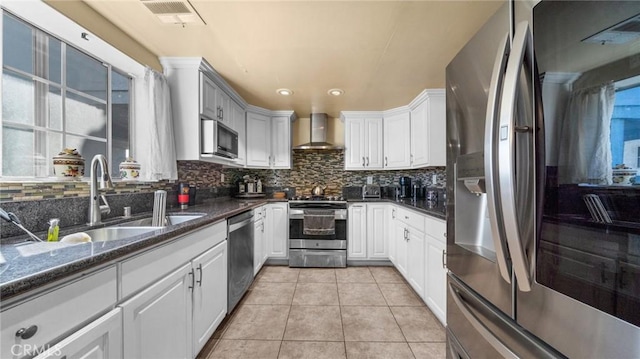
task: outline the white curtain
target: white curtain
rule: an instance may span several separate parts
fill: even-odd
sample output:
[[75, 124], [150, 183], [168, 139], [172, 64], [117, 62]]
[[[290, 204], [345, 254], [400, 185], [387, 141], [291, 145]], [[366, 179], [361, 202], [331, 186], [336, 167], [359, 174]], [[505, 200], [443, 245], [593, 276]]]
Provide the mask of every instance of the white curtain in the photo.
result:
[[155, 181], [165, 179], [173, 180], [177, 179], [177, 166], [173, 127], [170, 92], [169, 84], [163, 75], [147, 67], [140, 93], [143, 97], [141, 105], [137, 111], [136, 141], [136, 154], [141, 165], [141, 175], [143, 179]]
[[559, 183], [573, 183], [612, 184], [612, 160], [610, 134], [610, 127], [615, 97], [615, 91], [613, 83], [599, 87], [572, 91], [562, 125], [559, 147], [559, 156], [558, 167]]

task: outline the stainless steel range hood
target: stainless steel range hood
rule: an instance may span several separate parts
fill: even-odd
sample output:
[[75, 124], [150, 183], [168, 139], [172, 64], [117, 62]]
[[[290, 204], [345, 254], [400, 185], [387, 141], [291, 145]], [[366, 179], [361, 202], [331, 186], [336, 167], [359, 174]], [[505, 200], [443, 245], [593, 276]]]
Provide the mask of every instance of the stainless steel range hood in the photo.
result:
[[312, 113], [310, 116], [310, 142], [297, 146], [293, 147], [294, 150], [339, 150], [344, 149], [344, 147], [331, 144], [331, 143], [326, 142], [328, 126], [328, 117], [326, 113]]

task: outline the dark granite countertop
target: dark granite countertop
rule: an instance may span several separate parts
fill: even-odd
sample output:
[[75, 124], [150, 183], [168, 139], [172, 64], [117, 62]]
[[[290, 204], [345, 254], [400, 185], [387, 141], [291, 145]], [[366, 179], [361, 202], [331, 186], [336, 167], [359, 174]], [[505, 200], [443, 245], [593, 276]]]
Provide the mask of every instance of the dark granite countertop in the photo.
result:
[[384, 198], [369, 198], [365, 199], [361, 198], [347, 198], [348, 203], [353, 203], [357, 202], [362, 203], [374, 202], [391, 203], [428, 215], [441, 219], [446, 220], [446, 203], [443, 201], [432, 202], [422, 199], [415, 201], [408, 199], [399, 199], [399, 200]]
[[[0, 297], [4, 300], [27, 292], [34, 289], [99, 266], [106, 265], [127, 256], [170, 240], [205, 225], [215, 223], [272, 201], [281, 202], [286, 200], [261, 198], [249, 200], [223, 199], [191, 207], [185, 210], [168, 210], [166, 214], [204, 214], [203, 217], [175, 225], [160, 228], [151, 232], [120, 240], [74, 244], [25, 242], [24, 238], [17, 238], [17, 242], [3, 239], [0, 249], [1, 254], [6, 262], [0, 264]], [[119, 218], [104, 223], [105, 227], [139, 218], [149, 217], [152, 213], [145, 213], [127, 219]], [[60, 236], [90, 229], [86, 227], [75, 227], [61, 230]]]

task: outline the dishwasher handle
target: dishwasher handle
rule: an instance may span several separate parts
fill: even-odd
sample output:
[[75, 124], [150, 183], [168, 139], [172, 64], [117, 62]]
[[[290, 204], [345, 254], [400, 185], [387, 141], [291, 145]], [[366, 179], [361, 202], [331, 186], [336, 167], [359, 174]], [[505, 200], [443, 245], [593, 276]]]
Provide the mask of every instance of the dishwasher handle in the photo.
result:
[[233, 232], [254, 222], [253, 217], [253, 210], [251, 210], [230, 218], [228, 220], [228, 231], [229, 233]]

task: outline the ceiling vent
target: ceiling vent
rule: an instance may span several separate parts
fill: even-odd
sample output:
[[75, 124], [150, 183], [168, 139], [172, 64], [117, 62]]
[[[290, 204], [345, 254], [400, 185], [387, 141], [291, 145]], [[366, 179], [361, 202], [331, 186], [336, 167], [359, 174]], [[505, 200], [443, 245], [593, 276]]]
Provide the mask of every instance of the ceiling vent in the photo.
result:
[[633, 17], [595, 34], [581, 41], [588, 43], [596, 43], [604, 45], [607, 44], [624, 44], [634, 40], [640, 37], [640, 14]]
[[155, 0], [141, 0], [144, 6], [148, 8], [163, 23], [174, 24], [205, 25], [203, 20], [188, 0], [177, 1]]

